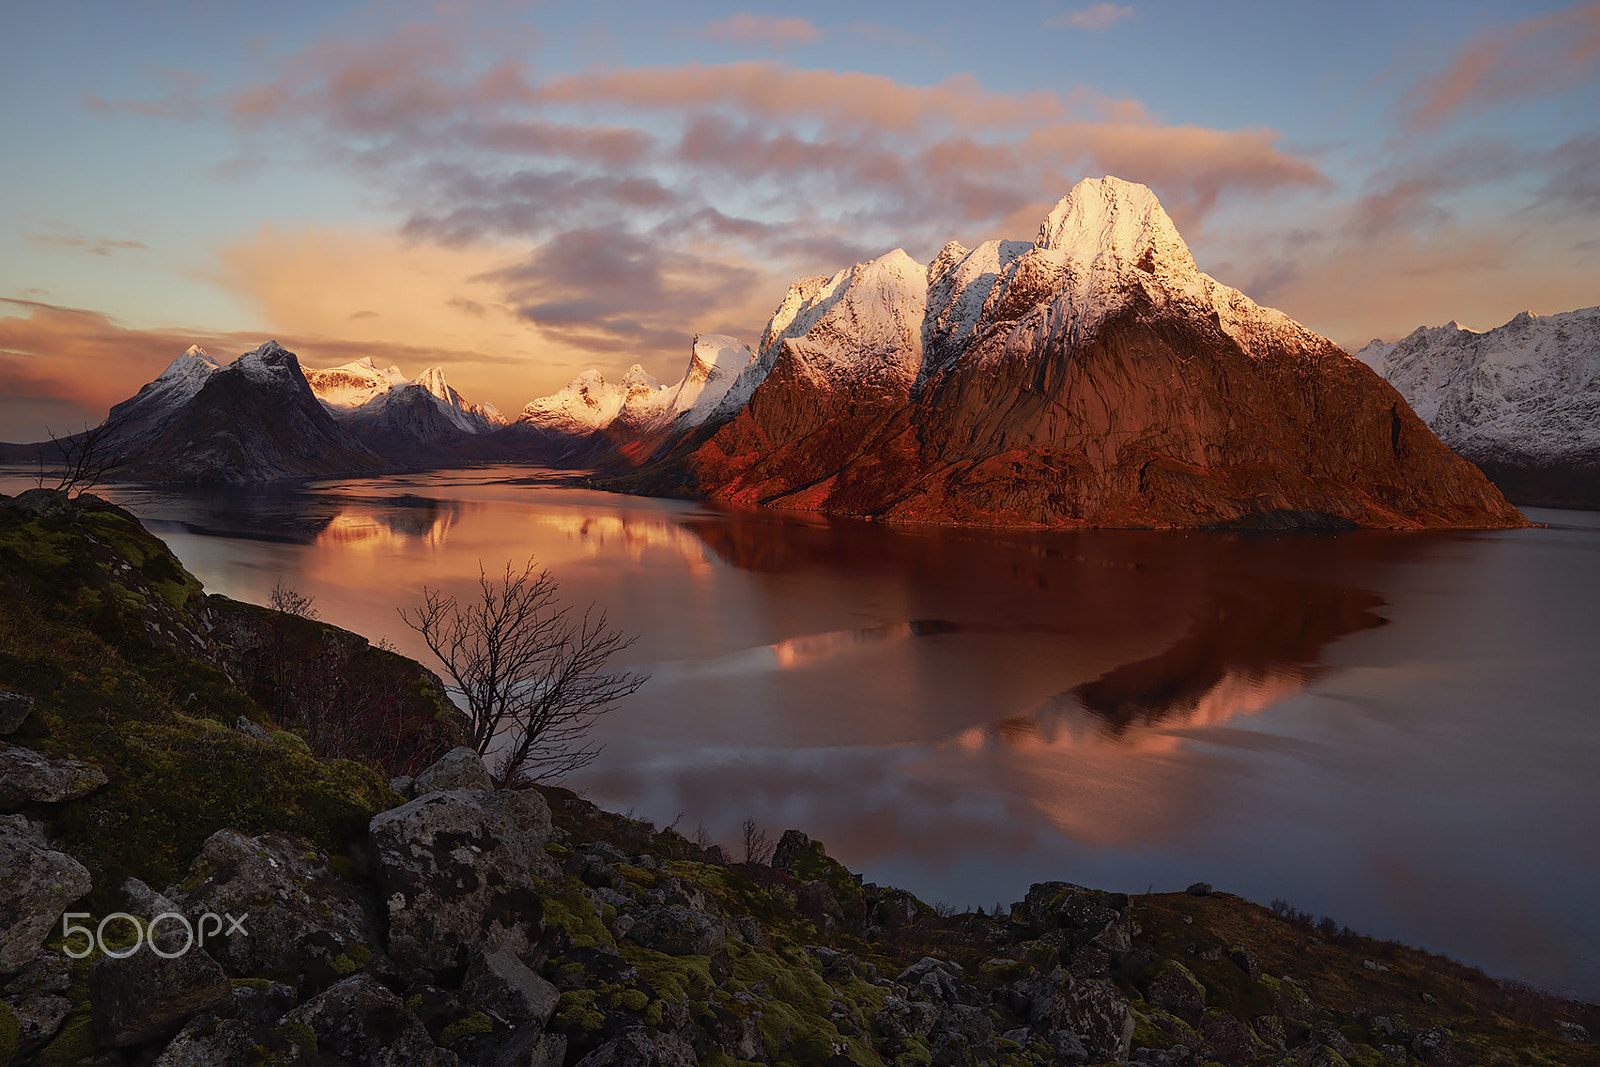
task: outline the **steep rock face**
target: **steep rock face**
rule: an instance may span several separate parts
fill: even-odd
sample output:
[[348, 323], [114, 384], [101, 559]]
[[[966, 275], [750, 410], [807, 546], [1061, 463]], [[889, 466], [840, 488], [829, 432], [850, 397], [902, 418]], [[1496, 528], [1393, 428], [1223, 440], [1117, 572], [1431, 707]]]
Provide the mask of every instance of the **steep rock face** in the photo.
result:
[[717, 497], [743, 503], [770, 503], [828, 510], [827, 501], [840, 492], [833, 482], [839, 472], [874, 460], [866, 448], [888, 423], [899, 424], [923, 363], [922, 325], [927, 303], [926, 271], [902, 251], [898, 250], [827, 279], [809, 278], [796, 282], [765, 332], [759, 356], [738, 376], [717, 410], [732, 417], [691, 459], [696, 478]]
[[910, 521], [1024, 525], [1194, 526], [1219, 525], [1507, 526], [1525, 521], [1476, 470], [1443, 447], [1392, 388], [1329, 341], [1199, 272], [1171, 221], [1148, 188], [1107, 178], [1082, 182], [1046, 217], [1032, 246], [993, 241], [971, 251], [948, 245], [919, 281], [903, 252], [833, 277], [797, 282], [767, 331], [760, 355], [723, 401], [728, 421], [659, 477], [715, 498]]
[[155, 379], [143, 386], [136, 395], [112, 407], [108, 416], [121, 439], [131, 439], [142, 433], [150, 432], [170, 419], [196, 395], [221, 365], [199, 346], [194, 345], [176, 359]]
[[1499, 327], [1479, 334], [1453, 324], [1419, 329], [1396, 343], [1371, 342], [1356, 355], [1389, 381], [1446, 444], [1481, 467], [1509, 498], [1522, 503], [1600, 508], [1600, 307], [1541, 317], [1525, 312]]
[[243, 483], [291, 478], [380, 472], [391, 468], [336, 423], [312, 392], [295, 356], [271, 340], [231, 364], [205, 373], [203, 384], [146, 433], [125, 439], [138, 458], [119, 474], [141, 480]]

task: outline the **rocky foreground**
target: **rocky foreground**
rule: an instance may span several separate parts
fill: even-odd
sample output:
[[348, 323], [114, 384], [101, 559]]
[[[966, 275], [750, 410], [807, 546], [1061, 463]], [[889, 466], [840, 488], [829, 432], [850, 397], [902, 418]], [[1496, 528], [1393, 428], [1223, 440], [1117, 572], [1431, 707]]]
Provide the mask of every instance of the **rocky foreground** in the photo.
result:
[[[733, 862], [724, 850], [602, 810], [564, 789], [496, 790], [478, 757], [458, 747], [428, 672], [333, 628], [205, 595], [195, 580], [127, 514], [91, 500], [37, 492], [0, 505], [0, 788], [0, 1063], [573, 1065], [1138, 1063], [1145, 1064], [1589, 1064], [1600, 1058], [1600, 1008], [1539, 993], [1414, 949], [1361, 937], [1282, 906], [1269, 910], [1207, 887], [1133, 897], [1059, 881], [1035, 885], [1004, 912], [957, 914], [855, 876], [799, 831], [785, 832], [772, 854]], [[334, 709], [304, 698], [311, 687], [285, 665], [318, 661], [350, 679]], [[197, 947], [186, 944], [180, 915], [201, 929], [208, 914], [241, 920]], [[155, 952], [132, 923], [156, 919]], [[343, 716], [360, 716], [361, 732], [339, 729]]]

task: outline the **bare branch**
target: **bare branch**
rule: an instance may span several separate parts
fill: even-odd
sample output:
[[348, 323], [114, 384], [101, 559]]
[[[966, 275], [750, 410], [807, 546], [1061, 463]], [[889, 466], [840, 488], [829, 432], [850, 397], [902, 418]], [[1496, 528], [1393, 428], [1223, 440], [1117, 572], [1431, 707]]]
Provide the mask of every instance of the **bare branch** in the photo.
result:
[[129, 463], [132, 458], [120, 448], [116, 440], [118, 424], [109, 417], [92, 429], [86, 425], [81, 433], [59, 438], [48, 426], [46, 431], [61, 462], [53, 469], [46, 469], [44, 450], [39, 452], [36, 485], [76, 496], [99, 485], [113, 472]]
[[605, 613], [591, 607], [579, 618], [559, 602], [556, 580], [531, 559], [519, 570], [508, 562], [501, 578], [492, 580], [481, 570], [477, 593], [465, 603], [425, 586], [420, 606], [398, 610], [403, 623], [420, 634], [451, 680], [450, 689], [466, 704], [471, 743], [485, 756], [499, 737], [504, 747], [494, 770], [497, 782], [556, 779], [591, 762], [601, 749], [588, 738], [597, 718], [645, 682], [645, 676], [604, 670], [611, 657], [629, 647], [634, 639], [610, 628]]

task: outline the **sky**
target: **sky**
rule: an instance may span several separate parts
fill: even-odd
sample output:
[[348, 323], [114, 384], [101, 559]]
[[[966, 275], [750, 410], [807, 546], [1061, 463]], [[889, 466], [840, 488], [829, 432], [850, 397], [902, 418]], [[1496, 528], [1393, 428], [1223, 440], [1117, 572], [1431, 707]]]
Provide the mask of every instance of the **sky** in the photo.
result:
[[1600, 304], [1600, 2], [1222, 2], [810, 3], [803, 8], [705, 3], [277, 0], [5, 0], [0, 26], [0, 440], [33, 440], [93, 423], [196, 342], [224, 362], [272, 337], [318, 368], [368, 356], [412, 376], [437, 363], [464, 396], [514, 413], [591, 366], [612, 377], [638, 361], [665, 383], [681, 377], [695, 333], [727, 333], [754, 342], [793, 279], [832, 272], [899, 247], [925, 263], [949, 240], [1031, 239], [1046, 212], [1078, 179], [1112, 174], [1153, 188], [1206, 272], [1350, 348], [1452, 320], [1482, 331], [1526, 309], [1542, 315]]

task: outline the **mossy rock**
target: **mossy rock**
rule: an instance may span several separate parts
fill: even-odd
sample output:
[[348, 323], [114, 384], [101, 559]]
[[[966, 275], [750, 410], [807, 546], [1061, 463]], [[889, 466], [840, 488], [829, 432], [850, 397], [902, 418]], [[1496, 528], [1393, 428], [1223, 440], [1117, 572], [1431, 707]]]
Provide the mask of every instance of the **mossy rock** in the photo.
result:
[[0, 1001], [0, 1067], [9, 1067], [20, 1049], [21, 1022], [8, 1006]]

